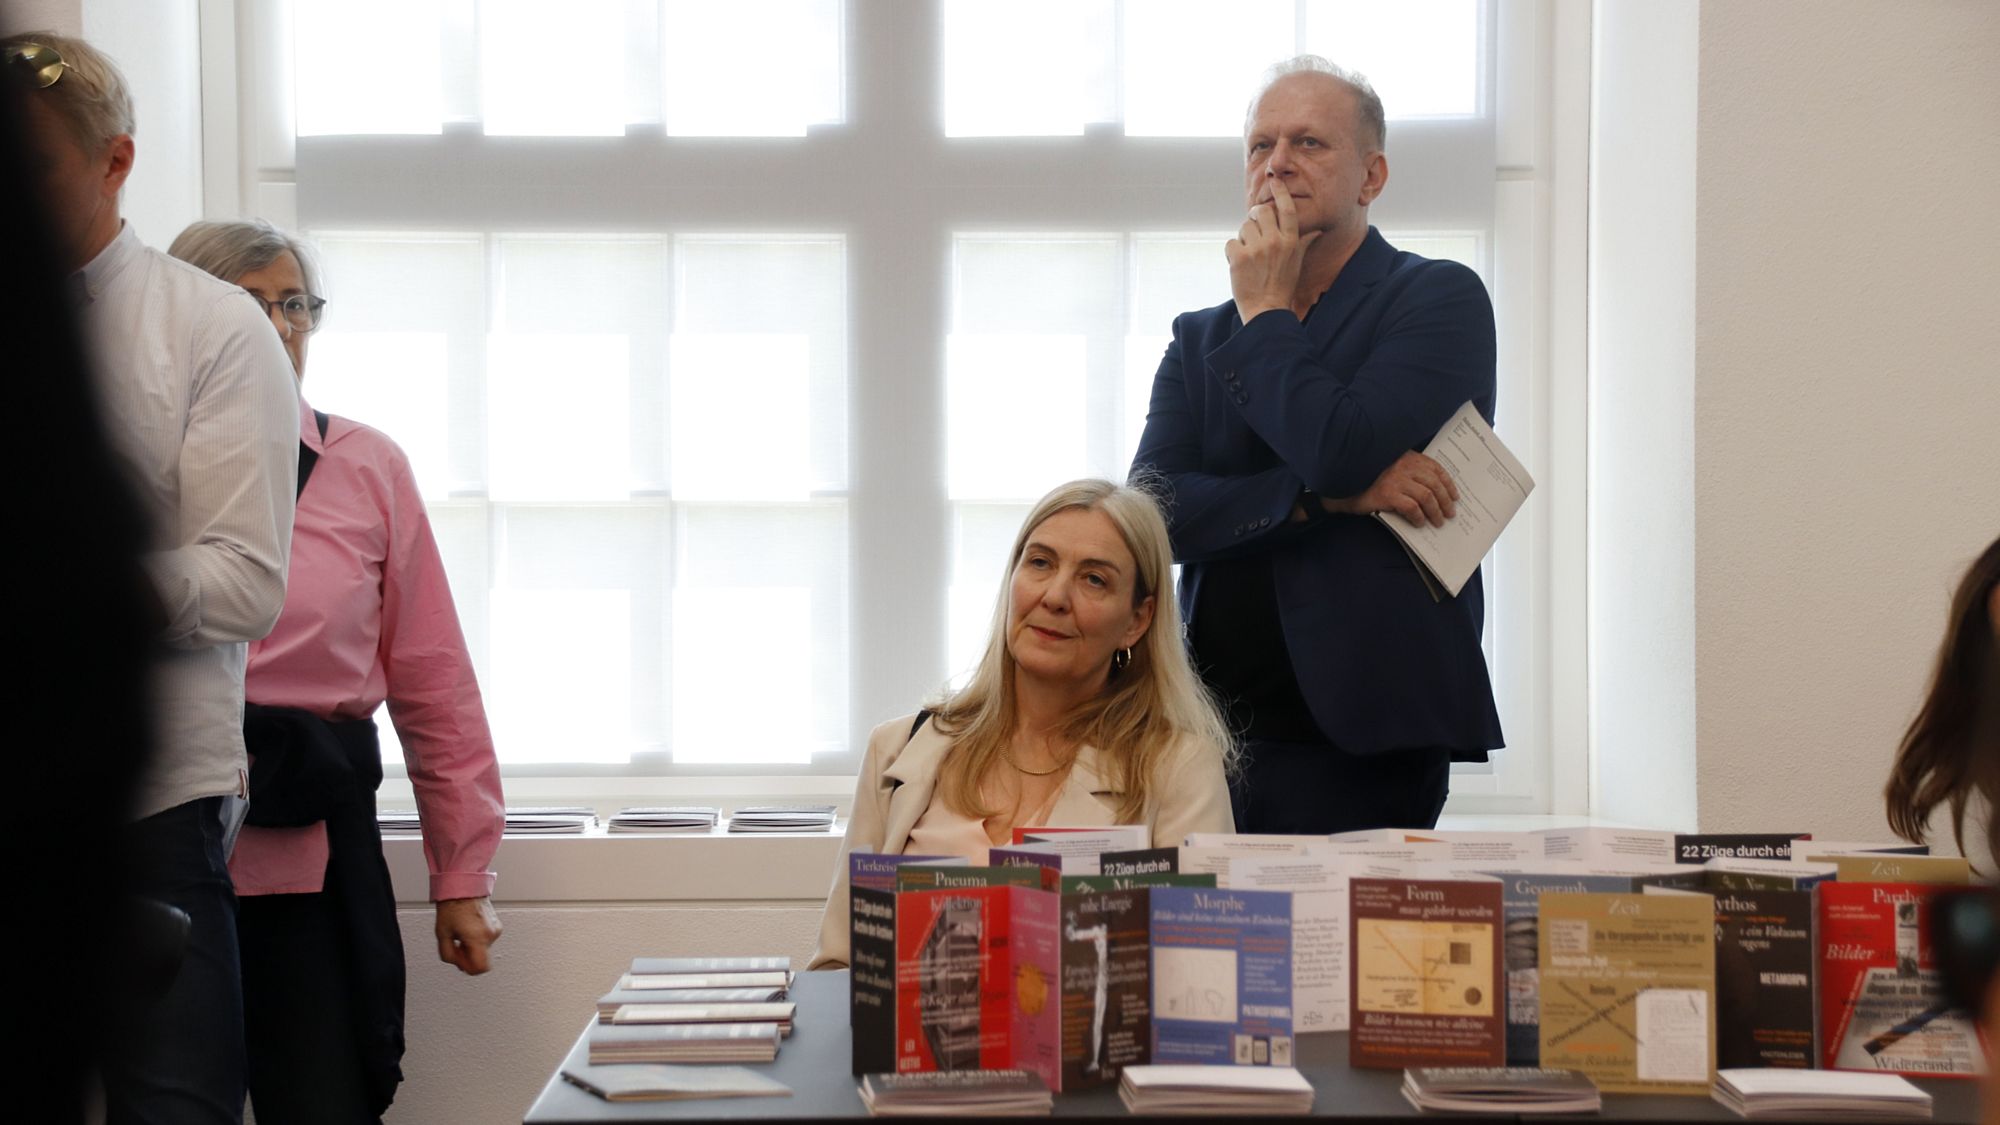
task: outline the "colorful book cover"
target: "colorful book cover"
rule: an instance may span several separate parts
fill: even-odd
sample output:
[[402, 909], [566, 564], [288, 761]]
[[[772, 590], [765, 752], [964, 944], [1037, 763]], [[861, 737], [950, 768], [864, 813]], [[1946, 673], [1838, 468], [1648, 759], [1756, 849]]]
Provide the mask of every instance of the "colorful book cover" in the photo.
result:
[[1731, 886], [1732, 872], [1714, 871], [1716, 966], [1716, 998], [1718, 1010], [1717, 1065], [1719, 1069], [1764, 1067], [1813, 1068], [1814, 1005], [1813, 893], [1808, 889]]
[[895, 885], [898, 893], [917, 891], [958, 889], [1009, 885], [1041, 888], [1046, 877], [1045, 869], [1039, 866], [953, 866], [933, 864], [911, 864], [897, 868]]
[[1099, 875], [1124, 876], [1178, 873], [1179, 869], [1179, 849], [1174, 847], [1155, 848], [1104, 852], [1099, 855]]
[[894, 891], [897, 869], [908, 863], [968, 865], [965, 857], [896, 854], [853, 851], [848, 856], [850, 887]]
[[1285, 892], [1168, 886], [1151, 890], [1152, 1063], [1294, 1066], [1292, 1015], [1291, 895]]
[[1937, 1077], [1973, 1076], [1983, 1068], [1983, 1052], [1971, 1020], [1948, 1004], [1933, 956], [1927, 903], [1938, 891], [1937, 884], [1841, 882], [1823, 883], [1816, 887], [1820, 1066], [1829, 1069], [1876, 1071]]
[[1837, 870], [1839, 882], [1915, 883], [1963, 885], [1971, 881], [1970, 861], [1960, 856], [1938, 856], [1895, 854], [1877, 854], [1829, 857]]
[[1163, 886], [1215, 888], [1218, 884], [1217, 876], [1207, 873], [1180, 873], [1176, 872], [1123, 876], [1093, 875], [1065, 876], [1060, 880], [1059, 889], [1064, 894], [1091, 893]]
[[1674, 855], [1677, 863], [1700, 864], [1716, 858], [1781, 860], [1791, 859], [1795, 842], [1810, 839], [1805, 833], [1752, 833], [1710, 834], [1677, 834], [1674, 838]]
[[1709, 894], [1685, 892], [1666, 894], [1543, 894], [1540, 901], [1539, 964], [1541, 983], [1540, 1066], [1585, 1072], [1606, 1093], [1667, 1093], [1707, 1096], [1713, 1080], [1716, 1035], [1714, 901]]
[[851, 1064], [854, 1075], [894, 1070], [895, 1022], [895, 871], [905, 864], [962, 861], [959, 857], [904, 855], [856, 851], [849, 854]]
[[1074, 1090], [1116, 1082], [1123, 1066], [1148, 1064], [1151, 1058], [1150, 935], [1150, 887], [1136, 886], [1127, 889], [1065, 892], [1059, 896], [1060, 926], [1061, 1062], [1059, 1090]]
[[1545, 893], [1635, 893], [1642, 889], [1633, 875], [1597, 873], [1589, 870], [1544, 870], [1512, 872], [1497, 876], [1502, 880], [1503, 922], [1503, 959], [1506, 976], [1506, 1062], [1508, 1066], [1537, 1067], [1540, 1051], [1540, 1003], [1541, 987], [1539, 965], [1540, 896]]
[[895, 1072], [1021, 1068], [1037, 1074], [1052, 1087], [1060, 1080], [1057, 980], [1059, 955], [1055, 896], [1018, 884], [900, 892], [896, 904]]
[[1018, 847], [994, 847], [989, 849], [988, 862], [989, 866], [1008, 867], [1030, 867], [1047, 870], [1053, 874], [1049, 877], [1059, 879], [1064, 873], [1081, 873], [1080, 866], [1076, 860], [1039, 845]]
[[1808, 890], [1814, 885], [1837, 878], [1837, 868], [1834, 864], [1805, 862], [1795, 858], [1788, 860], [1763, 860], [1724, 858], [1714, 859], [1704, 864], [1704, 890], [1717, 891], [1728, 889], [1747, 890]]
[[1354, 1067], [1398, 1069], [1427, 1066], [1499, 1066], [1505, 1064], [1504, 984], [1502, 951], [1503, 888], [1498, 879], [1480, 876], [1457, 881], [1356, 877], [1349, 883], [1350, 987], [1349, 1065]]

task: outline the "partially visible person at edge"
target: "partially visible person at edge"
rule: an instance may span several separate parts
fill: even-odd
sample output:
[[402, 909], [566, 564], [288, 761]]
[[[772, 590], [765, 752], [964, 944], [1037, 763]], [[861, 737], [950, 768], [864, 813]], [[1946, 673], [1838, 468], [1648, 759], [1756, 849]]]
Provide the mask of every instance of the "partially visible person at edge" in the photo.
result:
[[[0, 479], [35, 483], [9, 492], [9, 521], [20, 542], [62, 544], [62, 562], [37, 573], [34, 596], [18, 599], [8, 622], [19, 637], [34, 639], [34, 659], [17, 661], [0, 696], [14, 746], [12, 779], [19, 793], [78, 797], [19, 801], [9, 823], [20, 841], [62, 841], [59, 859], [19, 864], [9, 873], [9, 899], [16, 918], [61, 918], [61, 925], [19, 925], [10, 938], [18, 971], [9, 978], [8, 1002], [16, 1027], [32, 1029], [9, 1053], [17, 1074], [34, 1075], [9, 1097], [10, 1117], [50, 1124], [89, 1121], [107, 1048], [108, 1013], [163, 984], [173, 944], [148, 942], [122, 881], [137, 859], [124, 836], [130, 805], [152, 752], [147, 689], [157, 624], [156, 600], [141, 563], [148, 532], [133, 488], [109, 441], [74, 309], [68, 300], [43, 205], [25, 160], [0, 163], [0, 329], [24, 375], [10, 385], [10, 408], [21, 423], [0, 449]], [[0, 153], [25, 153], [24, 101], [38, 91], [0, 75]], [[78, 893], [79, 879], [92, 881], [92, 893]]]
[[[121, 1041], [103, 1071], [108, 1121], [239, 1122], [244, 1096], [243, 1031], [235, 904], [226, 866], [227, 840], [240, 814], [246, 767], [240, 716], [246, 644], [267, 634], [282, 607], [293, 515], [297, 400], [282, 350], [254, 303], [238, 289], [148, 248], [120, 215], [120, 192], [135, 165], [133, 105], [125, 81], [111, 60], [81, 40], [40, 31], [0, 37], [6, 80], [24, 86], [29, 164], [41, 190], [65, 286], [90, 350], [94, 387], [110, 439], [151, 528], [145, 567], [159, 606], [152, 690], [156, 750], [130, 806], [134, 893], [184, 911], [191, 923], [185, 956], [161, 1000], [114, 1005]], [[97, 872], [115, 881], [129, 873]]]
[[[383, 775], [373, 715], [385, 700], [402, 746], [422, 823], [439, 958], [468, 974], [485, 973], [502, 926], [489, 901], [504, 818], [500, 773], [480, 694], [426, 510], [406, 456], [387, 436], [358, 422], [316, 412], [301, 397], [296, 416], [300, 481], [290, 580], [283, 611], [269, 636], [250, 647], [245, 732], [253, 758], [250, 815], [229, 864], [239, 898], [250, 1095], [259, 1119], [277, 1122], [374, 1122], [389, 1105], [402, 1075], [404, 964], [394, 896], [382, 855], [373, 794]], [[326, 307], [314, 257], [300, 241], [264, 222], [200, 222], [180, 233], [171, 254], [248, 291], [263, 307], [302, 384], [310, 338]], [[265, 772], [265, 754], [285, 756], [312, 739], [350, 767], [335, 785], [315, 777], [315, 792], [295, 793], [306, 772]]]
[[1363, 77], [1312, 55], [1274, 66], [1246, 116], [1243, 171], [1247, 220], [1224, 248], [1232, 300], [1178, 317], [1155, 380], [1133, 471], [1160, 475], [1176, 560], [1184, 565], [1178, 592], [1196, 662], [1242, 740], [1243, 768], [1235, 791], [1237, 824], [1245, 832], [1319, 834], [1376, 827], [1432, 827], [1446, 802], [1452, 761], [1482, 761], [1504, 743], [1482, 648], [1483, 586], [1476, 572], [1456, 596], [1434, 597], [1399, 542], [1375, 516], [1439, 526], [1455, 514], [1456, 487], [1439, 463], [1419, 452], [1468, 401], [1490, 422], [1494, 418], [1496, 343], [1492, 306], [1479, 276], [1463, 265], [1396, 250], [1369, 222], [1369, 208], [1388, 183], [1383, 105]]
[[1095, 479], [1060, 485], [1035, 504], [1012, 545], [985, 652], [967, 685], [938, 699], [924, 712], [886, 721], [871, 733], [811, 968], [843, 967], [849, 959], [848, 852], [956, 855], [984, 865], [989, 847], [1008, 844], [1017, 826], [1145, 824], [1161, 845], [1177, 845], [1188, 833], [1232, 831], [1226, 774], [1232, 751], [1225, 725], [1187, 660], [1171, 590], [1171, 562], [1165, 525], [1153, 498], [1138, 489]]
[[[1949, 813], [1954, 841], [1962, 854], [1974, 855], [1966, 845], [1966, 822], [1983, 823], [1974, 842], [1986, 852], [1974, 861], [1991, 881], [1994, 863], [2000, 863], [2000, 539], [1995, 539], [1970, 566], [1953, 595], [1946, 632], [1924, 702], [1902, 738], [1885, 791], [1888, 821], [1895, 833], [1917, 844], [1929, 841], [1933, 817], [1941, 808]], [[2000, 973], [1989, 981], [1984, 1006], [1985, 1032], [1990, 1053], [2000, 1046]], [[2000, 1125], [2000, 1092], [1988, 1082], [1984, 1121]], [[2000, 1058], [1989, 1058], [1989, 1072], [2000, 1073]]]

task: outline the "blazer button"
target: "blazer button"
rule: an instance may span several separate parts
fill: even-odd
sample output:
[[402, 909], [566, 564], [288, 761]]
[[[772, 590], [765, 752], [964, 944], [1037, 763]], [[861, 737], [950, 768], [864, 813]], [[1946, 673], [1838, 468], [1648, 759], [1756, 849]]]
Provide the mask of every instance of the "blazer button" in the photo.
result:
[[1239, 393], [1234, 396], [1235, 403], [1240, 404], [1247, 404], [1248, 399], [1246, 395]]
[[1263, 527], [1268, 525], [1270, 521], [1268, 517], [1259, 519], [1258, 524], [1259, 527]]
[[1233, 534], [1238, 537], [1242, 535], [1244, 528], [1242, 525], [1238, 525], [1234, 530]]

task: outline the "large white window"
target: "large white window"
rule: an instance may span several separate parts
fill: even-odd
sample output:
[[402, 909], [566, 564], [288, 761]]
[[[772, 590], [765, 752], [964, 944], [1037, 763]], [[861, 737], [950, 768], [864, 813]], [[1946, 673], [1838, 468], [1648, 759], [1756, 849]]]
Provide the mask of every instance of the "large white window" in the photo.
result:
[[[210, 211], [256, 213], [304, 230], [324, 248], [331, 304], [305, 383], [315, 405], [379, 425], [409, 450], [431, 507], [509, 773], [612, 794], [766, 774], [763, 790], [839, 791], [868, 730], [965, 672], [986, 636], [1007, 545], [1030, 501], [1063, 479], [1126, 473], [1173, 315], [1228, 299], [1222, 244], [1239, 221], [1244, 106], [1264, 66], [1307, 50], [1368, 73], [1388, 107], [1391, 180], [1373, 218], [1396, 245], [1471, 265], [1494, 291], [1501, 322], [1500, 430], [1544, 482], [1565, 454], [1560, 318], [1551, 313], [1554, 67], [1561, 63], [1560, 12], [1538, 0], [772, 0], [742, 7], [676, 0], [574, 0], [557, 17], [521, 0], [352, 0], [343, 4], [220, 5], [242, 50], [214, 61], [240, 89], [232, 184], [210, 194]], [[1488, 643], [1511, 749], [1455, 782], [1456, 811], [1581, 811], [1558, 778], [1584, 756], [1560, 734], [1551, 535], [1563, 498], [1543, 493], [1489, 563]]]

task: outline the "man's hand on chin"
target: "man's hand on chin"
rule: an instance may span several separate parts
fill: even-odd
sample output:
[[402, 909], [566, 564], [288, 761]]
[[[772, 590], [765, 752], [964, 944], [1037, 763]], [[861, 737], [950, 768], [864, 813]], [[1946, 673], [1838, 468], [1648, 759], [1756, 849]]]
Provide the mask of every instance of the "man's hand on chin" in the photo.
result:
[[1224, 245], [1229, 264], [1233, 298], [1241, 321], [1246, 324], [1265, 311], [1292, 306], [1307, 250], [1324, 232], [1314, 230], [1300, 236], [1295, 203], [1282, 180], [1272, 178], [1272, 201], [1253, 205], [1237, 236]]

